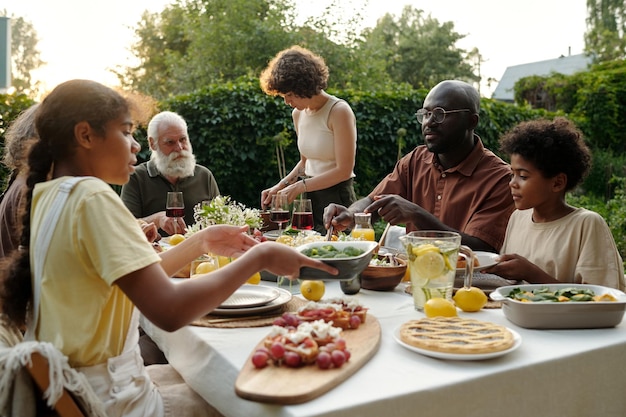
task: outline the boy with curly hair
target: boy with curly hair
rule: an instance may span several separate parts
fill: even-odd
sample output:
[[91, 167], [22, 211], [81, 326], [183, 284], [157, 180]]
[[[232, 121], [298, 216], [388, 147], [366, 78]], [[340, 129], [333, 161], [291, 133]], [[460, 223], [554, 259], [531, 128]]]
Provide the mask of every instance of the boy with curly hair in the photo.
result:
[[569, 119], [560, 117], [553, 120], [534, 120], [521, 123], [505, 134], [500, 141], [502, 151], [510, 156], [512, 173], [509, 185], [516, 209], [509, 221], [499, 263], [486, 271], [512, 280], [523, 280], [533, 283], [576, 283], [601, 285], [625, 290], [623, 264], [610, 230], [604, 219], [598, 213], [582, 208], [571, 207], [566, 201], [566, 193], [576, 187], [588, 173], [591, 165], [591, 154], [583, 139], [582, 134]]

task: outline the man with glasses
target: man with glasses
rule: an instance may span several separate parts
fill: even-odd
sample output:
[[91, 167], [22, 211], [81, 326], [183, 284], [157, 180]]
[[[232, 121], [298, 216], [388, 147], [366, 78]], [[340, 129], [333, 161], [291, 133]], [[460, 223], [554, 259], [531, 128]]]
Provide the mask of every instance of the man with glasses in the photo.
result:
[[368, 196], [356, 202], [349, 207], [331, 204], [326, 208], [324, 219], [327, 228], [332, 223], [336, 230], [344, 230], [354, 225], [354, 212], [371, 212], [373, 221], [381, 218], [393, 225], [405, 224], [408, 232], [415, 230], [442, 230], [455, 231], [461, 234], [463, 244], [475, 250], [498, 252], [503, 242], [506, 226], [514, 207], [508, 184], [510, 176], [510, 167], [504, 161], [483, 146], [482, 141], [474, 132], [479, 120], [480, 97], [478, 91], [469, 84], [454, 80], [447, 80], [438, 84], [427, 94], [422, 107], [415, 115], [422, 128], [425, 145], [420, 145], [399, 160], [393, 171], [384, 178]]

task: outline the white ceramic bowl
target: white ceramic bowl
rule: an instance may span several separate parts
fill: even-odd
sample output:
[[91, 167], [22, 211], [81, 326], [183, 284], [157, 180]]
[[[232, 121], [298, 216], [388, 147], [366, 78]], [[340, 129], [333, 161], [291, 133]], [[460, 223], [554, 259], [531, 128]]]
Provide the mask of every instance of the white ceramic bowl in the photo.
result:
[[[506, 318], [513, 323], [521, 327], [537, 329], [574, 329], [614, 327], [622, 321], [626, 306], [626, 294], [619, 290], [602, 286], [594, 285], [563, 283], [565, 284], [537, 284], [506, 286], [498, 288], [489, 295], [492, 299], [503, 303], [502, 309]], [[542, 288], [546, 288], [550, 291], [566, 288], [582, 288], [592, 290], [595, 295], [612, 294], [618, 301], [560, 302], [521, 302], [508, 297], [509, 293], [518, 288], [528, 291], [532, 291]]]
[[331, 275], [323, 271], [317, 269], [306, 267], [301, 268], [299, 278], [306, 280], [324, 280], [329, 281], [340, 280], [349, 280], [354, 278], [366, 268], [372, 258], [372, 253], [378, 245], [377, 242], [371, 241], [319, 241], [301, 245], [296, 248], [300, 253], [308, 249], [321, 247], [326, 245], [330, 245], [341, 251], [350, 246], [354, 247], [363, 251], [361, 255], [341, 258], [316, 258], [322, 261], [339, 269], [339, 275]]

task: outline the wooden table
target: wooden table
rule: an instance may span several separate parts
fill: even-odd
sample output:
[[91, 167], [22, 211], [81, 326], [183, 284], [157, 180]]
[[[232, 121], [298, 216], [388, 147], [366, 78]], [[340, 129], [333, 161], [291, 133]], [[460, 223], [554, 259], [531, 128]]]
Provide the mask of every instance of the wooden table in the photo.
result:
[[[626, 371], [626, 321], [615, 328], [586, 330], [532, 330], [520, 328], [507, 321], [500, 309], [483, 310], [477, 313], [458, 313], [462, 316], [503, 324], [522, 335], [522, 346], [508, 355], [483, 361], [458, 361], [434, 359], [405, 349], [394, 340], [393, 332], [402, 322], [423, 317], [422, 313], [414, 311], [412, 298], [399, 287], [394, 292], [379, 292], [363, 290], [356, 296], [380, 322], [382, 333], [381, 347], [369, 362], [344, 382], [316, 399], [298, 405], [280, 406], [245, 400], [238, 397], [234, 390], [235, 381], [250, 352], [269, 331], [269, 327], [229, 329], [222, 329], [188, 326], [172, 333], [162, 331], [143, 319], [141, 325], [163, 350], [172, 365], [196, 391], [226, 416], [316, 416], [351, 417], [386, 416], [471, 417], [502, 416], [626, 416]], [[342, 295], [338, 283], [327, 283], [326, 297]]]

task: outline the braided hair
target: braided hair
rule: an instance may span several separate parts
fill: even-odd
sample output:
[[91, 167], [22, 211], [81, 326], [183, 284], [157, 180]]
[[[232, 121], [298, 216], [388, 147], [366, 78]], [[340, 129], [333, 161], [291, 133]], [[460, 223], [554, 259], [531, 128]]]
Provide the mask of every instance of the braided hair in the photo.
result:
[[73, 155], [77, 146], [74, 129], [77, 124], [86, 121], [99, 134], [104, 136], [107, 123], [129, 112], [129, 104], [119, 93], [97, 82], [86, 80], [71, 80], [57, 86], [40, 104], [35, 117], [35, 124], [40, 139], [30, 146], [27, 163], [24, 168], [28, 170], [22, 218], [22, 230], [19, 249], [3, 260], [0, 266], [0, 281], [3, 285], [0, 295], [2, 308], [9, 320], [17, 326], [23, 328], [26, 323], [33, 293], [29, 249], [31, 234], [30, 224], [33, 190], [36, 184], [48, 180], [56, 162], [65, 160]]

